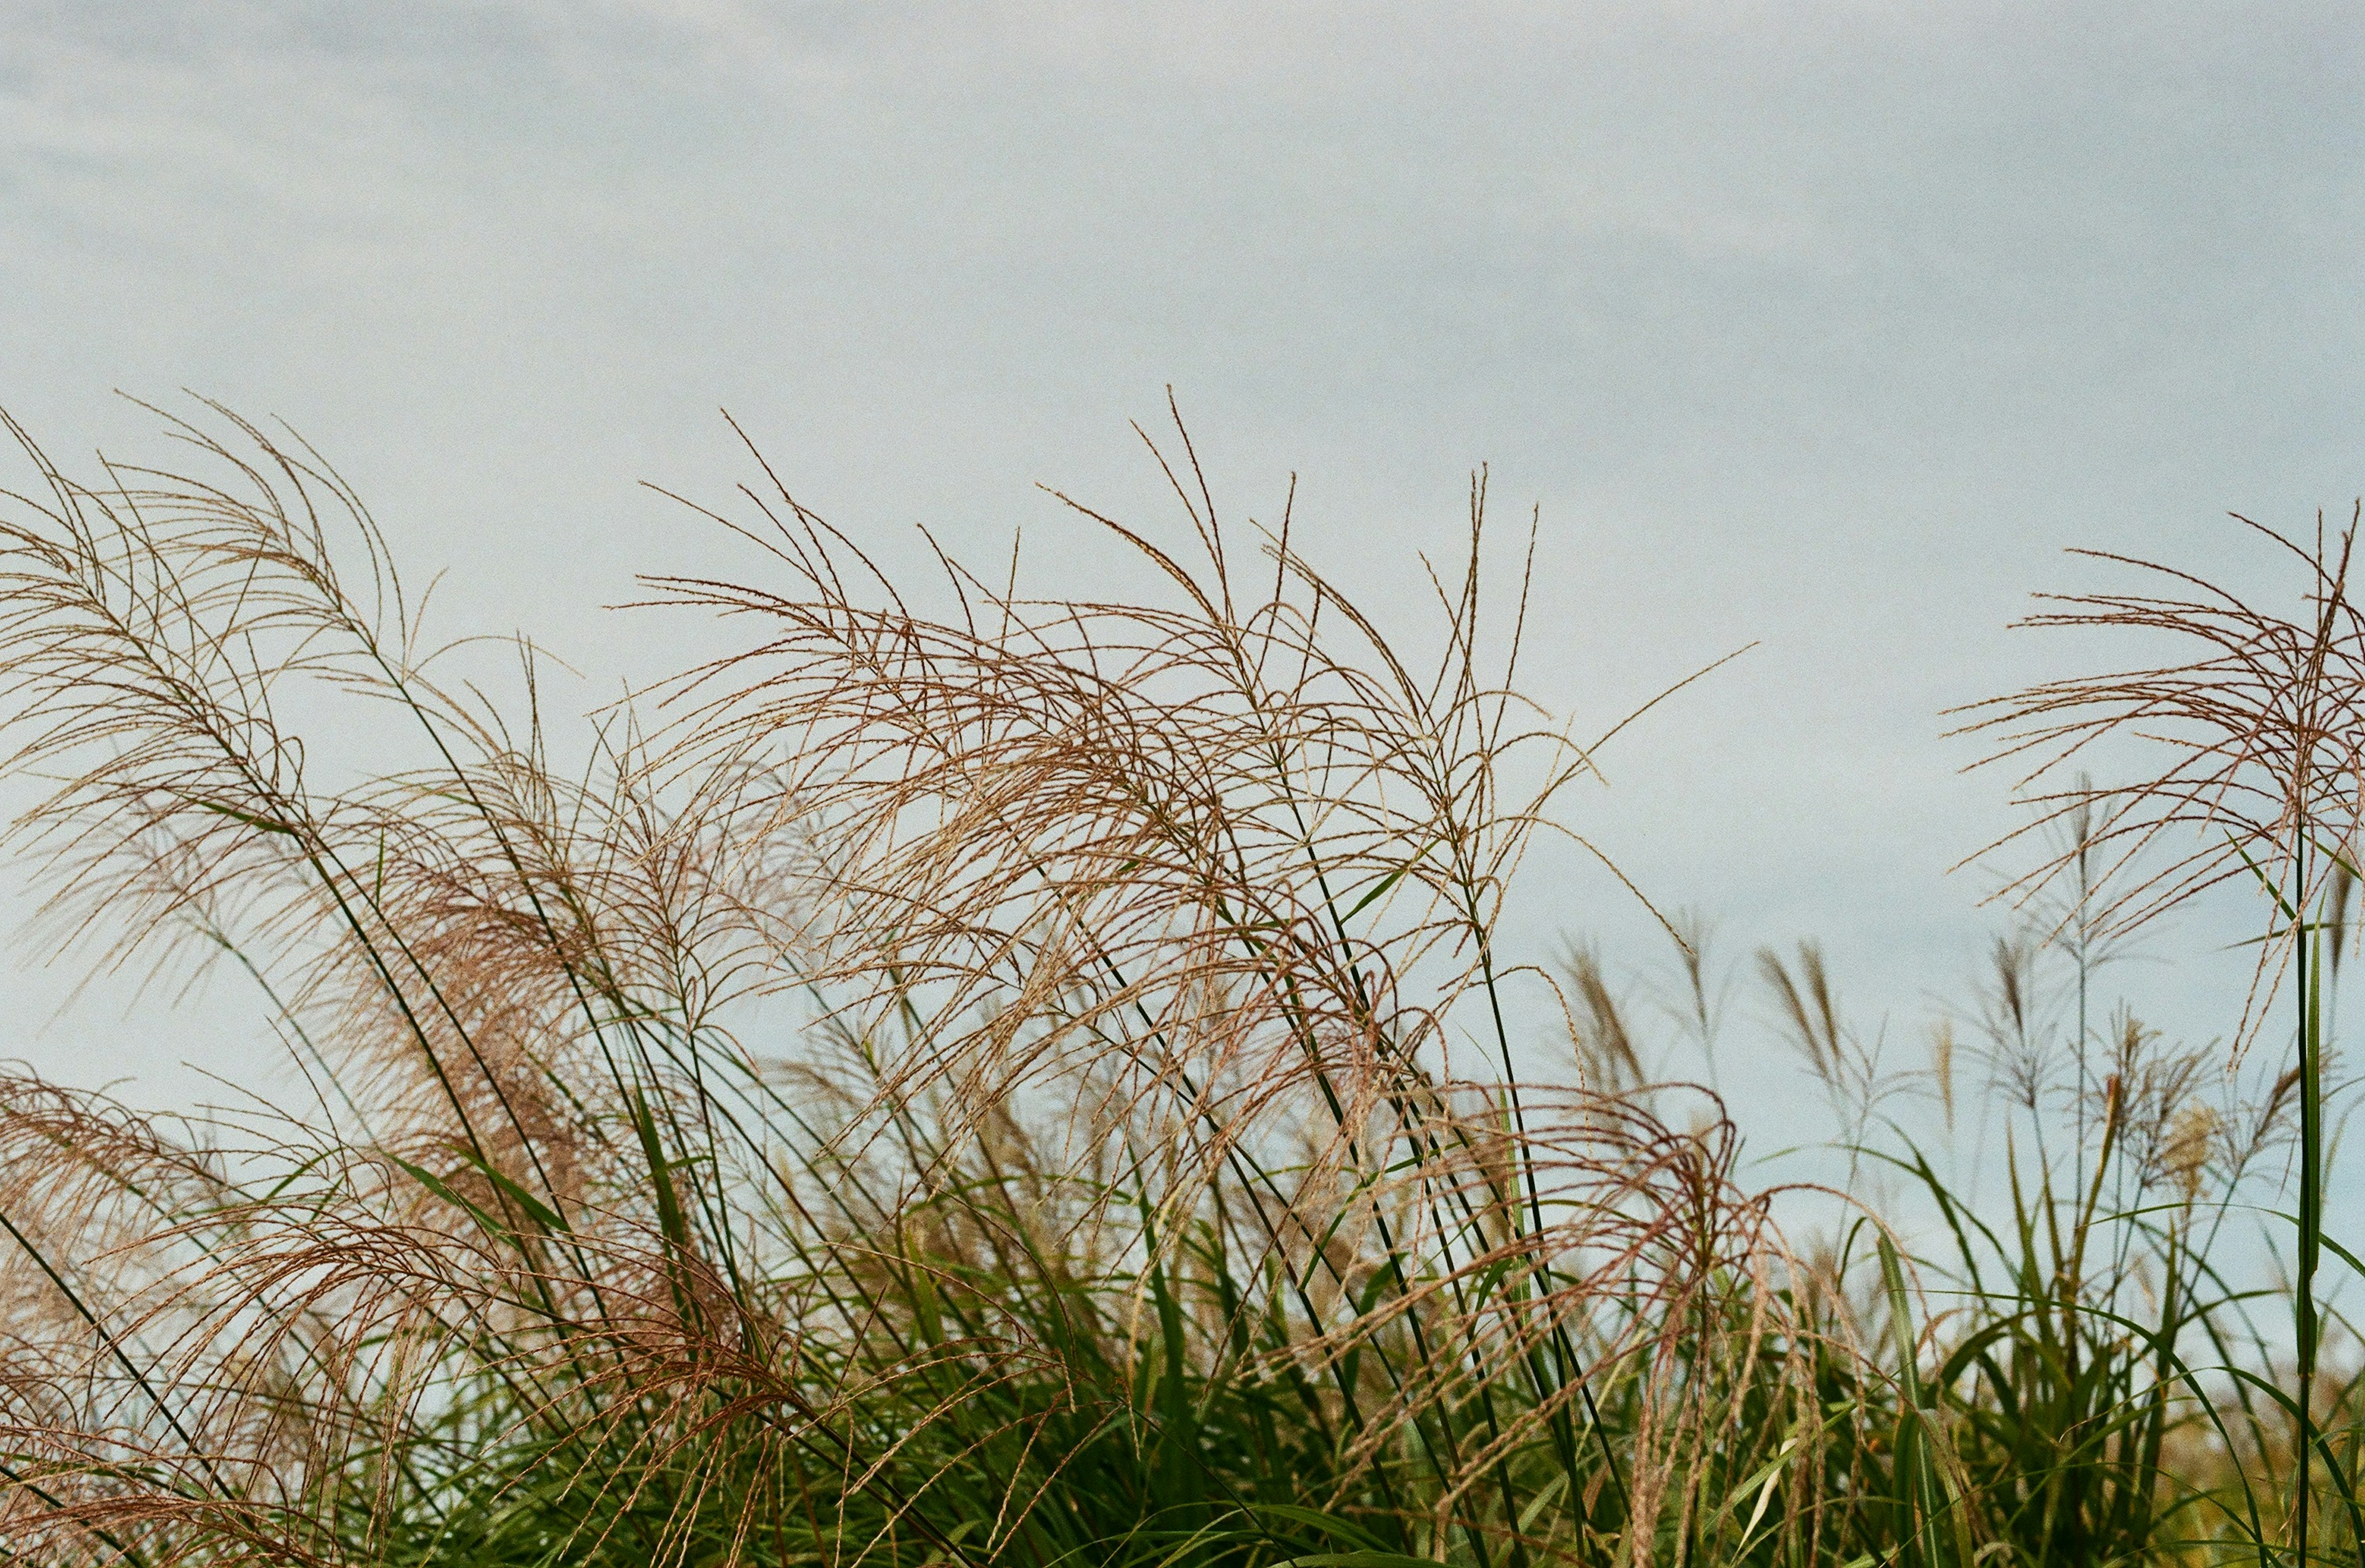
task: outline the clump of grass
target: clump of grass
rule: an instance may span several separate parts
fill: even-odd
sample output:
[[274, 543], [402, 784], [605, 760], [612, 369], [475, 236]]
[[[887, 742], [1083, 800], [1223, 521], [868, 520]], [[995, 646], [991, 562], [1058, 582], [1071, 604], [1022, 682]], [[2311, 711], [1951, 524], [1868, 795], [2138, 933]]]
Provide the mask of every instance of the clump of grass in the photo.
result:
[[[1759, 961], [1765, 1001], [1844, 1117], [1851, 1159], [1918, 1182], [1945, 1253], [1862, 1206], [1795, 1256], [1712, 1089], [1729, 988], [1688, 917], [1664, 1047], [1586, 948], [1553, 980], [1499, 937], [1515, 876], [1538, 834], [1562, 831], [1595, 755], [1516, 691], [1525, 592], [1491, 593], [1483, 480], [1419, 656], [1309, 561], [1291, 525], [1223, 524], [1178, 424], [1166, 534], [1075, 510], [1078, 531], [1149, 569], [1160, 590], [1129, 602], [1038, 601], [948, 562], [932, 610], [768, 476], [710, 514], [760, 550], [760, 582], [653, 579], [651, 600], [747, 628], [745, 648], [598, 714], [571, 758], [544, 721], [531, 647], [511, 700], [494, 700], [468, 647], [434, 648], [363, 503], [309, 448], [215, 410], [174, 426], [187, 461], [73, 480], [24, 442], [46, 486], [0, 519], [0, 678], [17, 776], [50, 781], [15, 842], [47, 868], [61, 928], [117, 962], [203, 961], [245, 975], [297, 1070], [288, 1101], [163, 1117], [16, 1074], [0, 1105], [0, 1540], [26, 1562], [162, 1564], [1763, 1564], [2209, 1562], [2267, 1548], [2275, 1465], [2307, 1450], [2344, 1475], [2352, 1386], [2284, 1395], [2244, 1291], [2211, 1263], [2218, 1225], [2323, 1087], [2320, 1076], [2195, 1111], [2210, 1063], [2087, 1014], [2099, 857], [2141, 820], [2080, 788], [2076, 918], [1999, 948], [1992, 999], [1939, 1054], [1941, 1098], [1978, 1062], [2019, 1096], [2003, 1211], [1962, 1196], [1889, 1115], [1901, 1082], [1848, 1023], [1818, 948]], [[2344, 903], [2314, 858], [2286, 890], [2328, 981]], [[1566, 1070], [1519, 1072], [1520, 1019], [1569, 1019]], [[2066, 960], [2079, 998], [2066, 1047], [2040, 969]], [[2084, 699], [2068, 687], [2003, 714], [2041, 727]]]
[[[1193, 552], [1085, 517], [1169, 583], [1159, 604], [1032, 603], [952, 567], [947, 615], [916, 611], [848, 540], [773, 487], [729, 522], [768, 551], [773, 587], [659, 580], [660, 599], [745, 620], [753, 646], [604, 718], [584, 763], [562, 771], [532, 701], [504, 711], [430, 649], [366, 510], [308, 448], [219, 415], [185, 467], [47, 479], [6, 521], [0, 645], [21, 771], [62, 779], [22, 832], [49, 858], [63, 918], [133, 962], [179, 941], [247, 967], [309, 1076], [315, 1104], [172, 1124], [20, 1078], [7, 1092], [4, 1502], [10, 1540], [44, 1560], [137, 1562], [1688, 1561], [1819, 1551], [1816, 1515], [1767, 1500], [1810, 1486], [1814, 1350], [1788, 1316], [1788, 1261], [1720, 1121], [1676, 1130], [1629, 1097], [1516, 1078], [1496, 920], [1521, 855], [1591, 758], [1485, 672], [1482, 490], [1471, 496], [1468, 557], [1442, 584], [1440, 655], [1419, 666], [1297, 551], [1285, 514], [1249, 572], [1184, 453], [1175, 488]], [[380, 727], [293, 729], [285, 714], [357, 702]]]
[[[2269, 894], [2273, 909], [2236, 1041], [2237, 1050], [2267, 1026], [2269, 1001], [2289, 974], [2294, 1097], [2300, 1124], [2293, 1305], [2294, 1385], [2283, 1398], [2294, 1422], [2288, 1542], [2303, 1561], [2315, 1548], [2310, 1518], [2318, 1462], [2348, 1516], [2350, 1551], [2365, 1560], [2351, 1470], [2320, 1439], [2315, 1409], [2320, 1342], [2316, 1279], [2324, 1247], [2326, 988], [2334, 880], [2353, 878], [2365, 801], [2365, 621], [2347, 587], [2358, 525], [2328, 534], [2320, 514], [2312, 538], [2295, 538], [2236, 519], [2301, 577], [2297, 617], [2262, 608], [2204, 578], [2156, 563], [2102, 554], [2159, 585], [2159, 592], [2058, 596], [2033, 625], [2157, 633], [2189, 651], [2179, 662], [2049, 682], [1976, 709], [1973, 729], [2001, 737], [1996, 759], [2023, 762], [2045, 823], [2080, 818], [2074, 868], [2104, 902], [2095, 923], [2105, 935], [2128, 932], [2229, 879], [2253, 881]], [[2053, 781], [2102, 741], [2137, 738], [2163, 761], [2134, 785], [2098, 790], [2082, 773], [2065, 787]], [[2141, 853], [2178, 829], [2199, 829], [2171, 855], [2146, 862]], [[2028, 874], [2023, 888], [2073, 868], [2066, 857]]]

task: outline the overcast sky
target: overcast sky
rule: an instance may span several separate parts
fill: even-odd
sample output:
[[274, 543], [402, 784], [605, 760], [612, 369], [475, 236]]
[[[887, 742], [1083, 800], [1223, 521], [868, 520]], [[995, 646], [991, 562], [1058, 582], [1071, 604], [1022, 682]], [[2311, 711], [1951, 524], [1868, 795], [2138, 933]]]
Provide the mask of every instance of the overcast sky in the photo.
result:
[[[2359, 259], [2365, 236], [2365, 33], [2349, 6], [2139, 5], [935, 6], [530, 3], [307, 6], [74, 1], [0, 10], [0, 400], [59, 453], [156, 454], [150, 420], [110, 396], [195, 390], [298, 426], [371, 499], [415, 577], [446, 568], [445, 630], [522, 628], [604, 682], [660, 673], [679, 653], [674, 626], [602, 611], [644, 571], [755, 567], [638, 480], [718, 498], [747, 470], [716, 409], [727, 406], [809, 504], [891, 554], [924, 522], [958, 552], [998, 562], [1024, 526], [1040, 590], [1090, 582], [1105, 551], [1032, 487], [1040, 480], [1161, 530], [1179, 521], [1126, 423], [1160, 418], [1171, 382], [1229, 510], [1270, 519], [1294, 471], [1304, 547], [1379, 600], [1418, 606], [1417, 549], [1456, 550], [1468, 470], [1485, 462], [1504, 522], [1541, 508], [1544, 596], [1529, 684], [1548, 705], [1601, 719], [1742, 643], [1759, 648], [1657, 714], [1576, 811], [1656, 899], [1721, 913], [1731, 948], [1820, 935], [1866, 1023], [1914, 1029], [1993, 925], [1978, 875], [1944, 871], [2011, 819], [1939, 711], [2062, 668], [2061, 650], [2005, 628], [2034, 589], [2085, 581], [2060, 549], [2088, 543], [2214, 565], [2234, 543], [2226, 510], [2295, 524], [2365, 489]], [[185, 1058], [238, 1071], [243, 997], [175, 1015], [89, 1002], [55, 1024], [56, 973], [13, 974], [1, 1048], [80, 1082], [132, 1073], [159, 1094]], [[1642, 942], [1635, 913], [1608, 879], [1551, 865], [1528, 921]], [[2185, 1026], [2225, 1028], [2203, 998]]]

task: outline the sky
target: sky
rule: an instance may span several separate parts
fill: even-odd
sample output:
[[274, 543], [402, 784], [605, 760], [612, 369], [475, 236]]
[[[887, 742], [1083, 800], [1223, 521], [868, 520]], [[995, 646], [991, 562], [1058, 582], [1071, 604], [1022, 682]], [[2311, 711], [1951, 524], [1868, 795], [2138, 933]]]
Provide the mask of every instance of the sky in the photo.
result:
[[[158, 456], [155, 419], [115, 396], [200, 394], [300, 429], [367, 496], [415, 579], [444, 572], [436, 623], [450, 631], [521, 629], [584, 672], [582, 706], [674, 666], [698, 636], [614, 605], [643, 572], [760, 569], [714, 528], [641, 485], [719, 499], [751, 472], [725, 408], [807, 504], [914, 571], [923, 523], [956, 554], [999, 564], [1022, 529], [1038, 591], [1121, 580], [1110, 549], [1036, 487], [1048, 484], [1157, 531], [1182, 521], [1127, 423], [1162, 421], [1171, 386], [1229, 515], [1272, 521], [1295, 474], [1296, 541], [1386, 614], [1421, 615], [1420, 552], [1457, 553], [1470, 471], [1487, 465], [1498, 523], [1541, 530], [1526, 687], [1589, 730], [1733, 648], [1754, 647], [1627, 734], [1572, 816], [1657, 902], [1717, 916], [1725, 952], [1820, 937], [1862, 1027], [1912, 1036], [1978, 965], [1994, 868], [1947, 869], [2018, 820], [1945, 710], [2077, 667], [2068, 648], [2008, 627], [2036, 591], [2098, 582], [2074, 544], [2248, 571], [2229, 510], [2291, 527], [2365, 490], [2359, 257], [2365, 253], [2365, 30], [2336, 5], [1640, 4], [980, 6], [507, 0], [380, 6], [30, 0], [0, 10], [0, 402], [58, 455]], [[220, 985], [181, 1003], [110, 980], [85, 992], [27, 944], [0, 982], [0, 1054], [159, 1102], [255, 1070], [252, 1001]], [[1519, 935], [1599, 934], [1616, 963], [1653, 949], [1648, 921], [1606, 873], [1549, 857], [1535, 868]], [[2232, 1025], [2222, 941], [2256, 912], [2236, 910], [2156, 937], [2155, 1008], [2197, 1036]], [[1778, 1111], [1786, 1069], [1770, 1056], [1740, 1080]]]

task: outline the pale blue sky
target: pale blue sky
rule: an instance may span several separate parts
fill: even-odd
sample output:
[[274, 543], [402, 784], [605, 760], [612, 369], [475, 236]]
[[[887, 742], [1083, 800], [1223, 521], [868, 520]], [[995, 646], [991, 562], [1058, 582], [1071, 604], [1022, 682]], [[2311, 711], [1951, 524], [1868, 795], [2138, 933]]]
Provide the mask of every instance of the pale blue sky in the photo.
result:
[[[1960, 777], [1938, 710], [2061, 667], [2059, 651], [2001, 631], [2032, 589], [2079, 580], [2057, 552], [2075, 543], [2218, 560], [2229, 509], [2293, 523], [2365, 489], [2359, 253], [2365, 232], [2365, 29], [2336, 5], [768, 6], [706, 3], [314, 5], [73, 2], [0, 13], [0, 400], [58, 451], [143, 450], [150, 421], [108, 396], [191, 388], [297, 424], [370, 497], [416, 577], [449, 566], [443, 626], [523, 629], [600, 678], [652, 674], [679, 653], [674, 628], [599, 612], [639, 572], [748, 564], [636, 480], [717, 497], [746, 471], [714, 409], [727, 404], [809, 503], [893, 554], [922, 521], [957, 549], [998, 561], [1020, 524], [1051, 588], [1095, 569], [1036, 480], [1163, 527], [1171, 518], [1125, 422], [1159, 416], [1171, 381], [1233, 511], [1269, 516], [1295, 470], [1301, 540], [1374, 596], [1414, 601], [1417, 547], [1454, 548], [1467, 469], [1487, 461], [1506, 523], [1541, 505], [1546, 579], [1531, 687], [1549, 704], [1601, 716], [1742, 642], [1763, 644], [1640, 733], [1583, 816], [1658, 899], [1724, 912], [1733, 946], [1820, 934], [1867, 1018], [1910, 1028], [1977, 955], [1979, 880], [1942, 870], [2006, 822], [1999, 779]], [[198, 1056], [236, 1068], [237, 1011], [221, 994], [178, 1018], [95, 1002], [46, 1029], [58, 977], [17, 975], [4, 1051], [84, 1082]], [[1638, 920], [1605, 879], [1547, 864], [1536, 920], [1640, 939]], [[2225, 1026], [2187, 997], [2188, 1027]]]

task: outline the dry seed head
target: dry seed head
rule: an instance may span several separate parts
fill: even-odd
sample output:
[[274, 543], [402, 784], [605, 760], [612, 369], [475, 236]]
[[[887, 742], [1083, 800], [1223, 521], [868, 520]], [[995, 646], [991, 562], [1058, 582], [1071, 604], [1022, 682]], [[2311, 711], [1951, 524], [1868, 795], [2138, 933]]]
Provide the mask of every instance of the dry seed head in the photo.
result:
[[[2201, 577], [2154, 562], [2088, 550], [2076, 553], [2130, 568], [2159, 590], [2041, 597], [2051, 606], [2022, 625], [2162, 633], [2191, 650], [2180, 662], [2051, 681], [1959, 710], [1968, 720], [1956, 733], [1982, 734], [1995, 748], [1975, 767], [2012, 763], [2036, 819], [1972, 857], [1978, 858], [2057, 823], [2069, 827], [2070, 846], [2014, 877], [1999, 895], [2025, 902], [2065, 872], [2092, 878], [2094, 932], [2106, 937], [2133, 930], [2224, 881], [2265, 879], [2286, 907], [2314, 911], [2344, 847], [2357, 841], [2365, 793], [2365, 622], [2347, 586], [2358, 522], [2328, 533], [2320, 513], [2313, 537], [2291, 537], [2237, 517], [2300, 580], [2300, 614], [2270, 611]], [[2292, 953], [2293, 922], [2278, 918], [2261, 952], [2235, 1042], [2237, 1055], [2260, 1027], [2263, 1004]], [[2119, 737], [2139, 744], [2158, 763], [2125, 784], [2097, 788], [2087, 775], [2094, 747]]]
[[2174, 1114], [2163, 1134], [2160, 1160], [2181, 1201], [2188, 1208], [2199, 1198], [2220, 1131], [2220, 1116], [2214, 1107], [2202, 1101], [2191, 1101]]
[[1932, 1028], [1931, 1041], [1933, 1075], [1940, 1092], [1946, 1126], [1951, 1132], [1955, 1122], [1956, 1096], [1954, 1060], [1956, 1042], [1952, 1020], [1941, 1019]]

